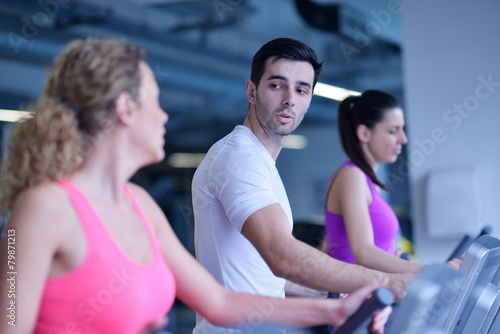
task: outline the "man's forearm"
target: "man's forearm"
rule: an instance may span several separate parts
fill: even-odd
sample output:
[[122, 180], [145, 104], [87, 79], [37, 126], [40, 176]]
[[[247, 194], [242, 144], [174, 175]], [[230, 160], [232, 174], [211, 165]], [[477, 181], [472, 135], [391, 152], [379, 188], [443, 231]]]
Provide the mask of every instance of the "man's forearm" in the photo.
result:
[[293, 246], [285, 248], [287, 249], [281, 257], [280, 266], [281, 276], [293, 282], [318, 290], [333, 292], [345, 292], [349, 293], [353, 291], [383, 278], [386, 274], [357, 265], [351, 264], [334, 259], [328, 255], [302, 242], [295, 240]]
[[244, 225], [241, 232], [254, 246], [275, 275], [313, 289], [331, 292], [352, 292], [371, 283], [377, 282], [385, 277], [389, 277], [388, 287], [398, 299], [404, 295], [407, 285], [414, 276], [409, 274], [388, 274], [378, 271], [336, 260], [313, 247], [294, 238], [289, 229], [289, 223], [285, 214], [279, 204], [275, 203], [262, 208], [250, 215]]

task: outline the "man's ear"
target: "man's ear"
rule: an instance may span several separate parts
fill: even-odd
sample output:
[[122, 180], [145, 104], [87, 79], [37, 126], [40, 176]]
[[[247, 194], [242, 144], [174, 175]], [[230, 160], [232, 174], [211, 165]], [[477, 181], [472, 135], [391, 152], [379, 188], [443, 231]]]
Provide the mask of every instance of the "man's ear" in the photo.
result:
[[126, 125], [132, 124], [136, 115], [135, 111], [136, 103], [129, 92], [122, 92], [116, 99], [114, 103], [115, 111], [120, 122]]
[[369, 142], [371, 138], [371, 130], [366, 126], [361, 124], [357, 127], [356, 131], [358, 138], [361, 141], [359, 142], [365, 143]]
[[246, 95], [248, 100], [251, 104], [255, 104], [256, 98], [256, 89], [257, 89], [255, 85], [251, 79], [247, 79], [245, 85], [246, 91]]

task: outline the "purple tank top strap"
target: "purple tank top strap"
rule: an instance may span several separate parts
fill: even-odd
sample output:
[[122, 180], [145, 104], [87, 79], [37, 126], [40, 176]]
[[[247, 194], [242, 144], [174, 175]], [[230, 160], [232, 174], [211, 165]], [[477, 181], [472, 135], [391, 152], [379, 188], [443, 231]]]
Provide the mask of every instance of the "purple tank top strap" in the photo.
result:
[[372, 195], [377, 191], [375, 185], [369, 175], [363, 171], [360, 167], [351, 161], [347, 161], [349, 162], [344, 163], [341, 167], [348, 165], [348, 166], [352, 166], [356, 167], [362, 171], [366, 178], [371, 191]]

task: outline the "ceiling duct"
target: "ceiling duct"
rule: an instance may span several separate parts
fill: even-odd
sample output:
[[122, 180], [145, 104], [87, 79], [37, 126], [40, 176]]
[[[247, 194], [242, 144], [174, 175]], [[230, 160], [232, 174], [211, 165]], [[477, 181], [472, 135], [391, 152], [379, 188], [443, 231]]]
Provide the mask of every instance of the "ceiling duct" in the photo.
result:
[[[334, 33], [354, 41], [358, 48], [361, 43], [363, 47], [368, 45], [375, 46], [375, 44], [383, 45], [390, 49], [399, 52], [399, 46], [394, 43], [382, 37], [381, 31], [390, 23], [390, 17], [384, 21], [384, 17], [379, 13], [371, 13], [376, 17], [369, 17], [362, 12], [350, 6], [343, 4], [320, 3], [312, 0], [295, 0], [295, 4], [298, 12], [303, 19], [311, 26], [318, 29]], [[388, 11], [386, 15], [392, 15]]]
[[365, 23], [366, 19], [363, 14], [348, 6], [336, 4], [324, 4], [309, 0], [295, 0], [296, 8], [303, 19], [310, 25], [318, 29], [331, 32], [348, 37], [354, 37], [352, 33], [355, 27], [362, 27]]
[[340, 13], [340, 6], [336, 4], [330, 4], [326, 5], [317, 3], [313, 1], [303, 0], [296, 0], [295, 2], [298, 12], [305, 21], [310, 25], [318, 29], [327, 31], [339, 34], [341, 33], [340, 20], [341, 20]]

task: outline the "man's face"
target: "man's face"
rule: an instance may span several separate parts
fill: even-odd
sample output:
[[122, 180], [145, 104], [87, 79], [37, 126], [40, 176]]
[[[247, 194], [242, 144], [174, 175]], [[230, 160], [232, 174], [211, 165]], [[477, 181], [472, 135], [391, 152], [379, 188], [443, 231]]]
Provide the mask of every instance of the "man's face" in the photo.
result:
[[266, 63], [266, 69], [261, 79], [257, 89], [255, 102], [256, 108], [256, 116], [259, 123], [265, 131], [271, 134], [282, 136], [286, 136], [293, 132], [302, 121], [310, 105], [313, 93], [314, 69], [310, 63], [303, 61], [296, 61], [285, 59], [280, 59], [274, 62], [274, 58], [269, 58]]

